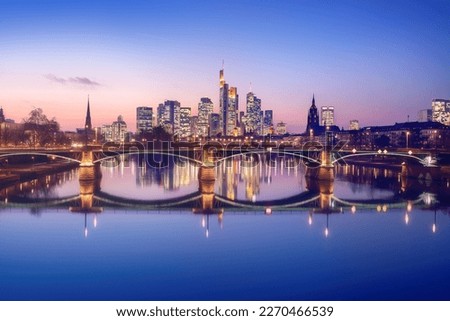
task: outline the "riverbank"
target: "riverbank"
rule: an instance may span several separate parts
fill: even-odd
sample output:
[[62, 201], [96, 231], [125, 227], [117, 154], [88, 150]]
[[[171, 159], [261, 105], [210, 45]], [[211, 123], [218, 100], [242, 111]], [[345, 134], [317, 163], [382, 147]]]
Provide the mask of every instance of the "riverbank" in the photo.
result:
[[74, 162], [54, 162], [50, 163], [45, 163], [30, 165], [5, 166], [0, 169], [0, 186], [2, 187], [10, 185], [18, 182], [23, 181], [34, 179], [40, 176], [52, 174], [65, 171], [70, 170], [79, 166], [79, 164]]

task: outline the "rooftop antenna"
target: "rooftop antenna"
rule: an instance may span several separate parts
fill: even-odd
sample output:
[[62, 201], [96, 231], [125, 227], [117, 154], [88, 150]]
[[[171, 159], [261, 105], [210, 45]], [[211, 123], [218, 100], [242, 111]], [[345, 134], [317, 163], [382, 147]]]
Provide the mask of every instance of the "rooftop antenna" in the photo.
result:
[[252, 92], [252, 82], [250, 82], [250, 92]]

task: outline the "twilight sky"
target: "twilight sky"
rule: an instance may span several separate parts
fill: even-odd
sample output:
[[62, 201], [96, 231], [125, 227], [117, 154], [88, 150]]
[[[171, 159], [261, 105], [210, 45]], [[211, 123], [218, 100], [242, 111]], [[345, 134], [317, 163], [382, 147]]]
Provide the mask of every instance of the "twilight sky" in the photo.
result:
[[232, 86], [237, 86], [240, 97], [240, 110], [245, 110], [245, 97], [250, 87], [262, 101], [262, 109], [274, 109], [275, 122], [286, 121], [290, 132], [299, 132], [305, 129], [307, 112], [314, 92], [317, 106], [334, 105], [336, 124], [347, 128], [350, 119], [359, 119], [362, 126], [388, 124], [416, 119], [418, 110], [430, 107], [432, 98], [450, 98], [450, 2], [445, 0], [425, 1], [315, 1], [246, 0], [198, 1], [94, 1], [54, 1], [0, 0], [0, 102], [6, 117], [21, 121], [34, 106], [42, 108], [48, 116], [55, 116], [65, 131], [83, 126], [88, 93], [91, 101], [91, 113], [94, 126], [110, 123], [122, 114], [130, 129], [135, 131], [135, 107], [140, 106], [155, 106], [167, 99], [179, 100], [182, 106], [191, 106], [195, 115], [200, 97], [209, 96], [218, 112], [219, 71], [225, 59], [225, 79]]

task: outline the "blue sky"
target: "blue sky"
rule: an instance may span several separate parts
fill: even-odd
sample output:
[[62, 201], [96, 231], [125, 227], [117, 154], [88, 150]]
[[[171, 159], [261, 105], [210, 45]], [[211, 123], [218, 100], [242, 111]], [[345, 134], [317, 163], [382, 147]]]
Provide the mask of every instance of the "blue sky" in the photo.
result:
[[198, 101], [205, 95], [212, 98], [218, 111], [218, 72], [225, 59], [225, 79], [230, 85], [237, 86], [240, 97], [240, 109], [245, 111], [245, 96], [250, 87], [262, 101], [263, 109], [274, 109], [275, 121], [286, 121], [291, 132], [301, 132], [305, 127], [307, 110], [314, 92], [318, 106], [335, 105], [337, 125], [347, 127], [350, 119], [359, 119], [362, 126], [384, 124], [416, 119], [418, 110], [430, 107], [432, 98], [450, 98], [450, 2], [445, 1], [139, 1], [21, 1], [0, 1], [0, 103], [7, 116], [20, 121], [34, 106], [43, 108], [49, 116], [55, 116], [67, 131], [83, 124], [87, 95], [90, 94], [94, 126], [112, 122], [120, 113], [134, 130], [135, 107], [143, 105], [155, 106], [166, 99], [176, 99], [196, 113]]

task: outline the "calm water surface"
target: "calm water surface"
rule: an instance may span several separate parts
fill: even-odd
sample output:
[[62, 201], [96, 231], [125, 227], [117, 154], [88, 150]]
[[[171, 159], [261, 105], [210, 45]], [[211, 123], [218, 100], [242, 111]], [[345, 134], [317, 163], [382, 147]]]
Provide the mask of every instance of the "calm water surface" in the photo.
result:
[[[401, 179], [398, 174], [390, 171], [349, 166], [338, 168], [334, 184], [319, 184], [305, 178], [305, 169], [281, 158], [270, 164], [262, 162], [248, 166], [243, 159], [232, 160], [216, 168], [213, 189], [215, 196], [209, 214], [194, 214], [193, 209], [203, 208], [208, 199], [205, 186], [199, 191], [199, 168], [192, 165], [180, 166], [172, 165], [158, 169], [141, 165], [141, 161], [131, 158], [116, 167], [101, 167], [102, 176], [93, 183], [80, 184], [78, 170], [50, 176], [4, 189], [0, 193], [2, 204], [0, 214], [0, 300], [356, 300], [450, 300], [450, 277], [448, 271], [450, 260], [450, 219], [444, 203], [448, 193], [448, 187]], [[164, 208], [161, 199], [171, 204], [172, 208]], [[285, 204], [277, 203], [278, 199], [286, 199]]]

